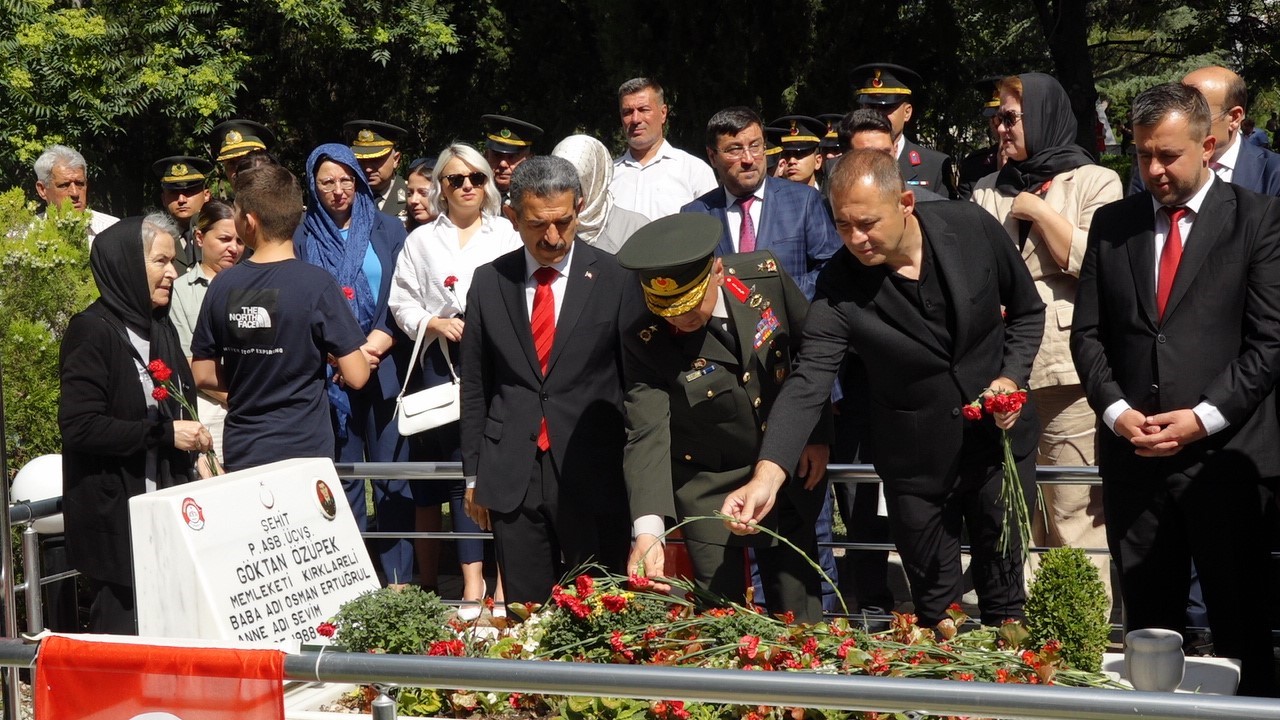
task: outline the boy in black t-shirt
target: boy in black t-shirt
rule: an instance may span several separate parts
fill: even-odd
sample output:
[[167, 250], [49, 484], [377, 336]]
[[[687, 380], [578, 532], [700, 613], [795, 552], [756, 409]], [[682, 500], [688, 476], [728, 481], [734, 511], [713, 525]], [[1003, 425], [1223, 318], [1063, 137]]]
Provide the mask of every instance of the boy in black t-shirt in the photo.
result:
[[278, 165], [263, 165], [237, 174], [235, 185], [235, 225], [240, 236], [254, 252], [252, 258], [221, 272], [210, 285], [202, 306], [191, 346], [195, 380], [200, 389], [228, 391], [229, 410], [224, 427], [224, 464], [233, 471], [293, 457], [334, 457], [334, 439], [326, 390], [326, 357], [336, 365], [335, 378], [357, 390], [367, 382], [371, 368], [360, 349], [366, 340], [333, 277], [324, 270], [295, 258], [292, 236], [303, 211], [300, 188], [291, 173]]

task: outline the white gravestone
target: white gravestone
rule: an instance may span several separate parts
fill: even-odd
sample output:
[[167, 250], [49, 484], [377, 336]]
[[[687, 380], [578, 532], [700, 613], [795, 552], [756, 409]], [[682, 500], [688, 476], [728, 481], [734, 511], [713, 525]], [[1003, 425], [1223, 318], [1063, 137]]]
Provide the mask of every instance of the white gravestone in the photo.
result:
[[331, 618], [344, 603], [380, 586], [332, 462], [323, 458], [288, 460], [133, 497], [130, 501], [132, 544], [139, 633], [144, 636], [272, 643], [317, 642], [316, 625]]

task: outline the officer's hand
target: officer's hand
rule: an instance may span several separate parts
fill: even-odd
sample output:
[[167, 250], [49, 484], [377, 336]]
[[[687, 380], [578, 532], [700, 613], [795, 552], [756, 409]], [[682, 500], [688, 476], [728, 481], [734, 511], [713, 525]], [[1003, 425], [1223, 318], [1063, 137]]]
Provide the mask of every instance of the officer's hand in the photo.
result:
[[[648, 578], [657, 578], [664, 577], [665, 553], [660, 538], [651, 534], [639, 534], [634, 540], [631, 553], [628, 559], [627, 568], [630, 575]], [[670, 591], [670, 585], [665, 583], [653, 583], [654, 591], [665, 593]]]
[[474, 488], [466, 488], [464, 497], [465, 512], [481, 529], [487, 531], [491, 530], [491, 525], [488, 511], [486, 507], [480, 505], [474, 501]]
[[804, 489], [812, 490], [824, 479], [829, 459], [830, 449], [828, 445], [822, 444], [811, 444], [804, 447], [796, 472], [796, 477], [805, 479]]
[[777, 492], [786, 479], [786, 474], [777, 464], [767, 460], [760, 460], [757, 464], [752, 478], [747, 484], [727, 496], [721, 508], [721, 513], [733, 519], [724, 521], [726, 525], [733, 533], [741, 535], [759, 533], [759, 528], [755, 525], [768, 514], [774, 504]]

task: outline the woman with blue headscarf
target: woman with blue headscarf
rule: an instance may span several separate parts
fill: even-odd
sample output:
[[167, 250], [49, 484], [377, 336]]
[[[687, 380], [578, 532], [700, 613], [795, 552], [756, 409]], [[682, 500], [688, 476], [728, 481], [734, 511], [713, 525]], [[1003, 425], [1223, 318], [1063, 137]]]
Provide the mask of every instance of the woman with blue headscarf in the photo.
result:
[[[339, 283], [367, 340], [362, 349], [375, 372], [360, 391], [344, 387], [338, 375], [328, 387], [335, 438], [335, 462], [368, 462], [407, 461], [409, 444], [399, 433], [395, 420], [395, 399], [402, 385], [412, 345], [388, 313], [388, 298], [396, 262], [407, 235], [400, 220], [379, 212], [368, 183], [351, 149], [344, 145], [333, 143], [319, 146], [309, 156], [306, 167], [308, 207], [294, 238], [297, 257], [327, 270]], [[413, 531], [414, 506], [407, 480], [373, 480], [373, 487], [379, 532]], [[379, 559], [387, 583], [406, 583], [411, 579], [413, 564], [412, 543], [405, 538], [379, 541]], [[343, 480], [344, 488], [361, 532], [368, 529], [364, 481]]]

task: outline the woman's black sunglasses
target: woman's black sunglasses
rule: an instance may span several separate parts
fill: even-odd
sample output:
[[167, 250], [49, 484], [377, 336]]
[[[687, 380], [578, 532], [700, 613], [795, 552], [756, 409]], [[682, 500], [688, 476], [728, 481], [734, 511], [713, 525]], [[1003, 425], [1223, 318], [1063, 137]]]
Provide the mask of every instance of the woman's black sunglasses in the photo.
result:
[[482, 172], [474, 172], [469, 174], [452, 174], [444, 176], [444, 180], [448, 182], [453, 189], [460, 189], [463, 185], [465, 180], [469, 180], [471, 185], [478, 188], [483, 187], [489, 178]]

